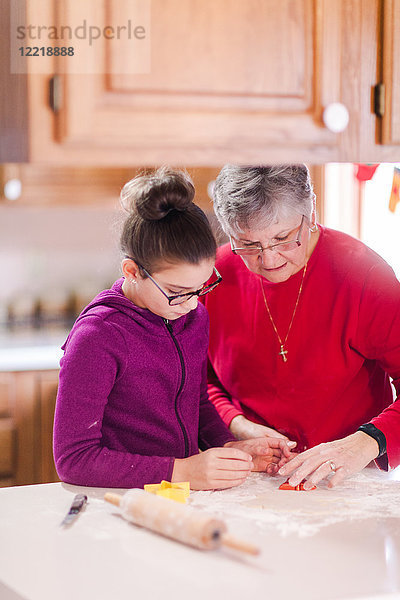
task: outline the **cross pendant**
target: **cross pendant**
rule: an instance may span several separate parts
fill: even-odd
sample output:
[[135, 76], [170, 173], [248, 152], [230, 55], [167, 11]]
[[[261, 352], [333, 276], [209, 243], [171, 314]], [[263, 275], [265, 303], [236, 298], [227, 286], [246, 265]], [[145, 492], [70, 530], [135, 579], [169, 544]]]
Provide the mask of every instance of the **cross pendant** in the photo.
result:
[[282, 344], [281, 343], [279, 355], [281, 355], [284, 362], [287, 362], [288, 358], [287, 360], [286, 354], [289, 352], [286, 350], [284, 350], [284, 345]]

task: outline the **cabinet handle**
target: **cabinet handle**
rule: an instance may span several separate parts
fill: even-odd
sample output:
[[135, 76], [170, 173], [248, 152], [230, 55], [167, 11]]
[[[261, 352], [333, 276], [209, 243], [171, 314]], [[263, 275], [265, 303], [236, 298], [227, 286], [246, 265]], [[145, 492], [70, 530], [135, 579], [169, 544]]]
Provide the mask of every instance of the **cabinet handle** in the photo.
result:
[[324, 110], [322, 116], [323, 121], [328, 130], [335, 133], [343, 132], [347, 128], [349, 121], [349, 114], [348, 110], [344, 104], [338, 102], [327, 104]]
[[62, 84], [61, 79], [59, 75], [54, 75], [49, 81], [49, 101], [50, 107], [54, 113], [58, 113], [60, 111], [62, 103]]

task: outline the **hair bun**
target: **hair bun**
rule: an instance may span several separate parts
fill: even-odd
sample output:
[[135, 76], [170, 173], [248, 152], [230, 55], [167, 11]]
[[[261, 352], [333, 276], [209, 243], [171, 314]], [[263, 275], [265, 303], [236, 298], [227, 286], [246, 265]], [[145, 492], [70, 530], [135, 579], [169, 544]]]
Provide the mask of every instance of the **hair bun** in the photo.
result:
[[124, 208], [129, 212], [137, 212], [142, 219], [147, 221], [160, 220], [164, 218], [173, 210], [180, 211], [185, 211], [193, 201], [195, 193], [194, 187], [190, 177], [185, 171], [177, 171], [167, 167], [162, 167], [153, 173], [136, 176], [124, 186], [121, 192], [121, 202]]

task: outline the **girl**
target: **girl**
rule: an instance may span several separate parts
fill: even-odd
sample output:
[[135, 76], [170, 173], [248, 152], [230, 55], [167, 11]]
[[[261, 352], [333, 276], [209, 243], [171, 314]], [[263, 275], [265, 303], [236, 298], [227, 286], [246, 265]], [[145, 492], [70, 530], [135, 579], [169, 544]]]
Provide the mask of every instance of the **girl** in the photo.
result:
[[120, 197], [128, 213], [121, 236], [123, 278], [115, 282], [111, 289], [101, 292], [80, 314], [63, 348], [54, 427], [54, 455], [59, 478], [69, 483], [88, 486], [132, 488], [162, 481], [190, 481], [192, 489], [221, 489], [241, 484], [252, 469], [273, 472], [290, 457], [290, 450], [285, 440], [265, 437], [237, 442], [207, 397], [206, 358], [208, 343], [208, 316], [198, 297], [212, 291], [222, 281], [214, 266], [216, 243], [205, 214], [193, 203], [194, 187], [186, 174], [163, 168], [151, 175], [138, 176], [126, 184]]

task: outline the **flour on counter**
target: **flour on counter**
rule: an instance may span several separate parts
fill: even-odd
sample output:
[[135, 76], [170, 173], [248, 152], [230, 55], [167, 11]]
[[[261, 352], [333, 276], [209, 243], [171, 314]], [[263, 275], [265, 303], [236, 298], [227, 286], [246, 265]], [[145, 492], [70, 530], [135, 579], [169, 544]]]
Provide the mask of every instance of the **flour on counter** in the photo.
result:
[[252, 524], [259, 530], [277, 529], [281, 536], [296, 534], [300, 537], [315, 535], [321, 528], [341, 522], [374, 518], [400, 517], [400, 481], [387, 480], [387, 475], [371, 468], [348, 479], [335, 489], [328, 489], [326, 484], [322, 484], [314, 491], [302, 492], [278, 490], [279, 485], [285, 480], [280, 477], [271, 477], [261, 473], [253, 473], [244, 484], [235, 488], [219, 491], [191, 492], [191, 506], [212, 512], [233, 526], [245, 521], [248, 525]]

